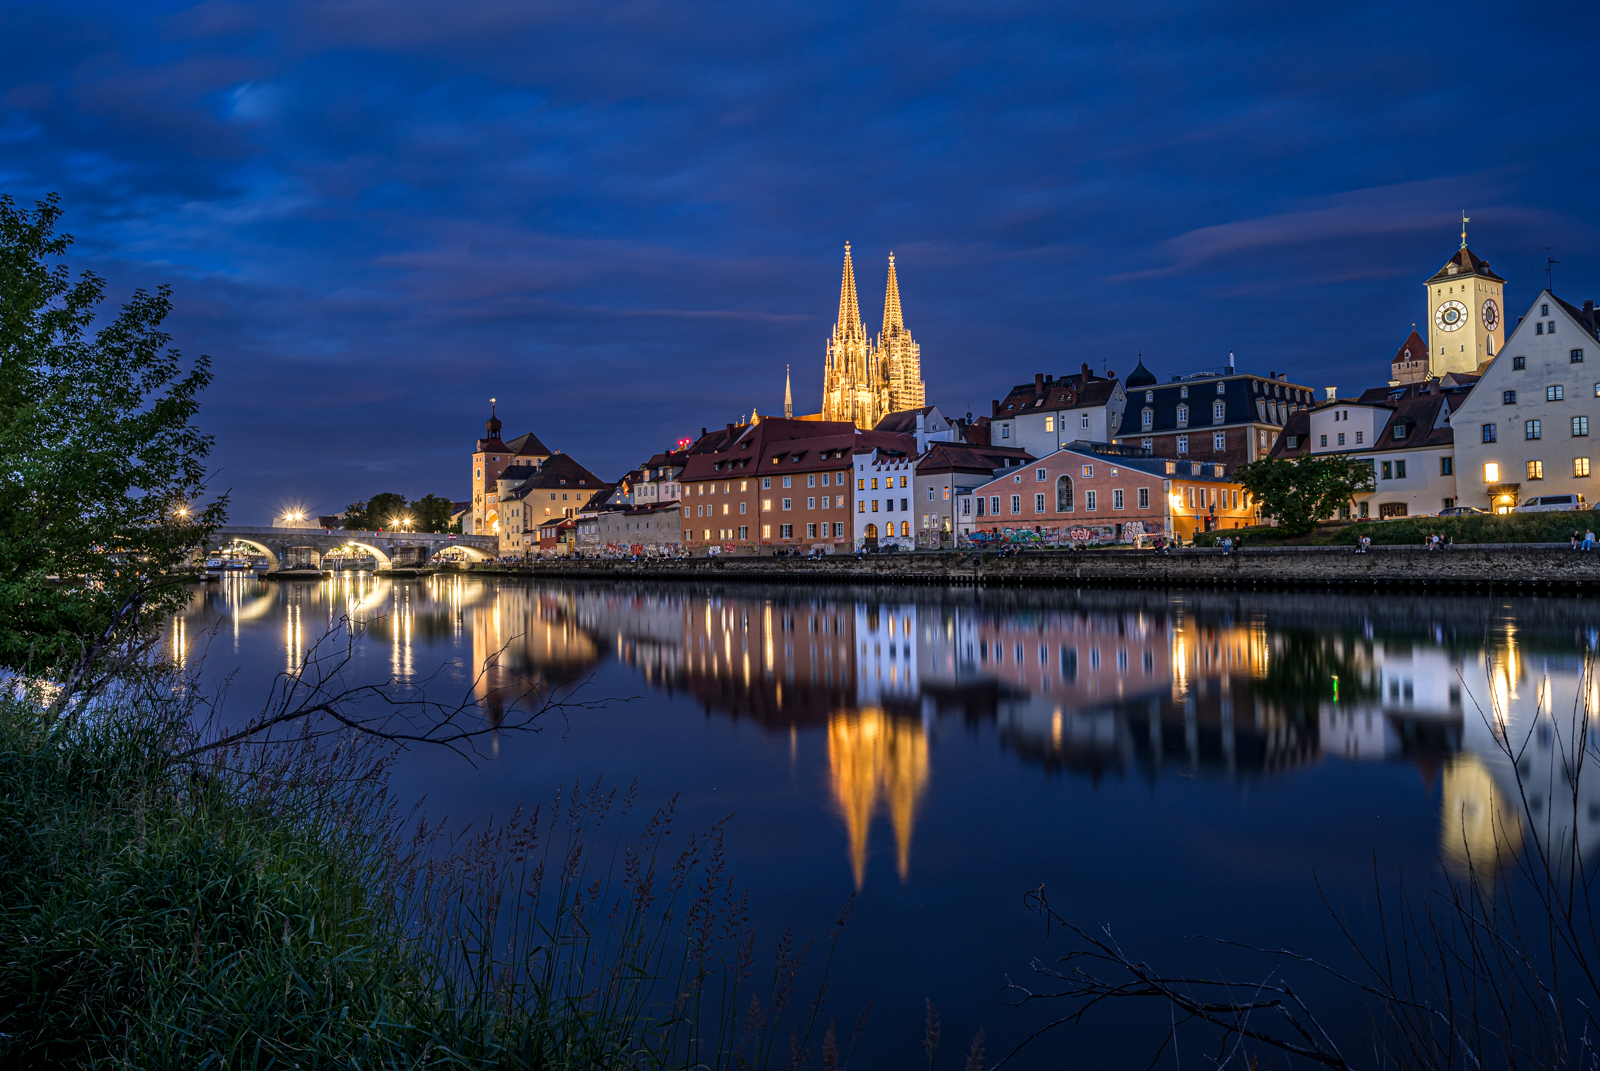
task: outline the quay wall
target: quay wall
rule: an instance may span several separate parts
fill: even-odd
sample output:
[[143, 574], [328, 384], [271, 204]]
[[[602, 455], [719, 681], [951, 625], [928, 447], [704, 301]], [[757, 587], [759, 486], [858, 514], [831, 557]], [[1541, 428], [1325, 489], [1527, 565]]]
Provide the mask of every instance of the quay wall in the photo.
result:
[[758, 557], [702, 558], [657, 562], [588, 559], [468, 566], [471, 573], [605, 581], [615, 583], [658, 581], [910, 584], [1001, 586], [1071, 586], [1216, 588], [1270, 590], [1516, 591], [1567, 594], [1600, 592], [1600, 552], [1573, 551], [1567, 544], [1465, 545], [1435, 552], [1416, 547], [1375, 547], [1361, 555], [1346, 547], [1251, 548], [1233, 556], [1218, 550], [1036, 552], [998, 558], [992, 553], [920, 553], [830, 557], [821, 559]]

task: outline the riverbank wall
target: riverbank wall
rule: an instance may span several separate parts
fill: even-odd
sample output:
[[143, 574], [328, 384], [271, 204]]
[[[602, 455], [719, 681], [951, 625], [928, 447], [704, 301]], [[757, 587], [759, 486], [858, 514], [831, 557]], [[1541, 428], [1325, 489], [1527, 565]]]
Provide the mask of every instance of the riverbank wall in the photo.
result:
[[1346, 547], [1251, 548], [1235, 555], [1209, 549], [1030, 552], [1001, 558], [991, 553], [919, 553], [829, 557], [820, 559], [761, 557], [704, 558], [643, 562], [596, 559], [546, 561], [525, 565], [503, 563], [468, 566], [473, 574], [595, 580], [616, 583], [651, 581], [914, 584], [996, 586], [1083, 586], [1263, 590], [1536, 592], [1565, 595], [1600, 591], [1600, 552], [1573, 551], [1567, 544], [1465, 545], [1435, 552], [1419, 547], [1375, 547], [1363, 554]]

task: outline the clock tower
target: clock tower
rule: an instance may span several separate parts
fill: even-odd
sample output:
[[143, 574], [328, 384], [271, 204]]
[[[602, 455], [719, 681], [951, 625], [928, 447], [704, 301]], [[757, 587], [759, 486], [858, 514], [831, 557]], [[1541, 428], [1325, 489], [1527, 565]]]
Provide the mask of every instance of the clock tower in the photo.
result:
[[1478, 258], [1466, 245], [1466, 224], [1470, 220], [1463, 213], [1460, 249], [1426, 284], [1428, 297], [1429, 375], [1438, 378], [1450, 372], [1473, 374], [1499, 353], [1505, 337], [1503, 288], [1506, 282], [1491, 270], [1489, 263]]

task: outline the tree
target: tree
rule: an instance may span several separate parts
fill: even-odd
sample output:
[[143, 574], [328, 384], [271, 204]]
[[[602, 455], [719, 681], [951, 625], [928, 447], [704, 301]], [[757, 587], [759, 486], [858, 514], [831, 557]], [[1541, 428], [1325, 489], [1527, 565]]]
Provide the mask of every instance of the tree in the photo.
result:
[[344, 513], [344, 525], [345, 529], [370, 531], [394, 529], [401, 526], [396, 520], [410, 516], [405, 495], [390, 492], [373, 495], [368, 501], [353, 503]]
[[452, 500], [430, 493], [410, 503], [409, 510], [414, 522], [415, 531], [442, 533], [451, 530], [454, 505]]
[[94, 693], [108, 657], [131, 640], [153, 636], [163, 619], [187, 598], [182, 574], [192, 555], [225, 519], [226, 497], [200, 506], [206, 490], [205, 460], [214, 441], [193, 424], [200, 392], [212, 379], [208, 357], [201, 356], [187, 369], [160, 326], [171, 310], [170, 289], [138, 290], [109, 323], [92, 332], [104, 294], [105, 281], [86, 271], [74, 280], [62, 259], [73, 239], [55, 231], [62, 211], [53, 194], [29, 211], [0, 195], [0, 666], [54, 679], [64, 702]]
[[1304, 456], [1295, 460], [1265, 458], [1238, 469], [1237, 478], [1260, 505], [1265, 516], [1275, 519], [1288, 535], [1299, 535], [1313, 530], [1319, 520], [1333, 516], [1338, 509], [1349, 505], [1355, 494], [1372, 489], [1373, 473], [1370, 463], [1338, 455]]

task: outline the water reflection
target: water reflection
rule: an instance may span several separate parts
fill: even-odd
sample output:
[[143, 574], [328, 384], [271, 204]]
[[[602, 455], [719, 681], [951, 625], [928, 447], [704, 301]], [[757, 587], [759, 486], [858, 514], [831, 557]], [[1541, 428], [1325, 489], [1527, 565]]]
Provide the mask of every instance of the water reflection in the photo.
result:
[[[1054, 776], [1139, 779], [1152, 785], [1177, 777], [1244, 782], [1327, 761], [1409, 763], [1437, 798], [1441, 857], [1457, 869], [1520, 850], [1530, 834], [1544, 845], [1575, 834], [1588, 849], [1600, 838], [1600, 780], [1567, 790], [1575, 749], [1593, 744], [1597, 685], [1587, 666], [1597, 636], [1577, 601], [1382, 598], [1083, 592], [980, 594], [905, 590], [652, 587], [625, 590], [580, 584], [503, 583], [451, 574], [414, 581], [347, 572], [321, 583], [269, 583], [232, 576], [200, 592], [170, 633], [175, 658], [188, 660], [202, 625], [214, 625], [238, 646], [253, 627], [275, 622], [282, 647], [277, 665], [294, 672], [320, 637], [344, 617], [365, 627], [364, 644], [385, 647], [384, 675], [409, 681], [456, 657], [492, 725], [530, 688], [577, 682], [612, 658], [662, 692], [691, 695], [705, 712], [787, 735], [792, 763], [803, 738], [825, 743], [826, 783], [815, 786], [819, 804], [838, 815], [855, 886], [868, 882], [873, 823], [886, 817], [901, 882], [910, 879], [916, 827], [938, 764], [971, 761], [969, 730], [984, 729], [1014, 761]], [[1495, 734], [1525, 745], [1514, 768]]]

